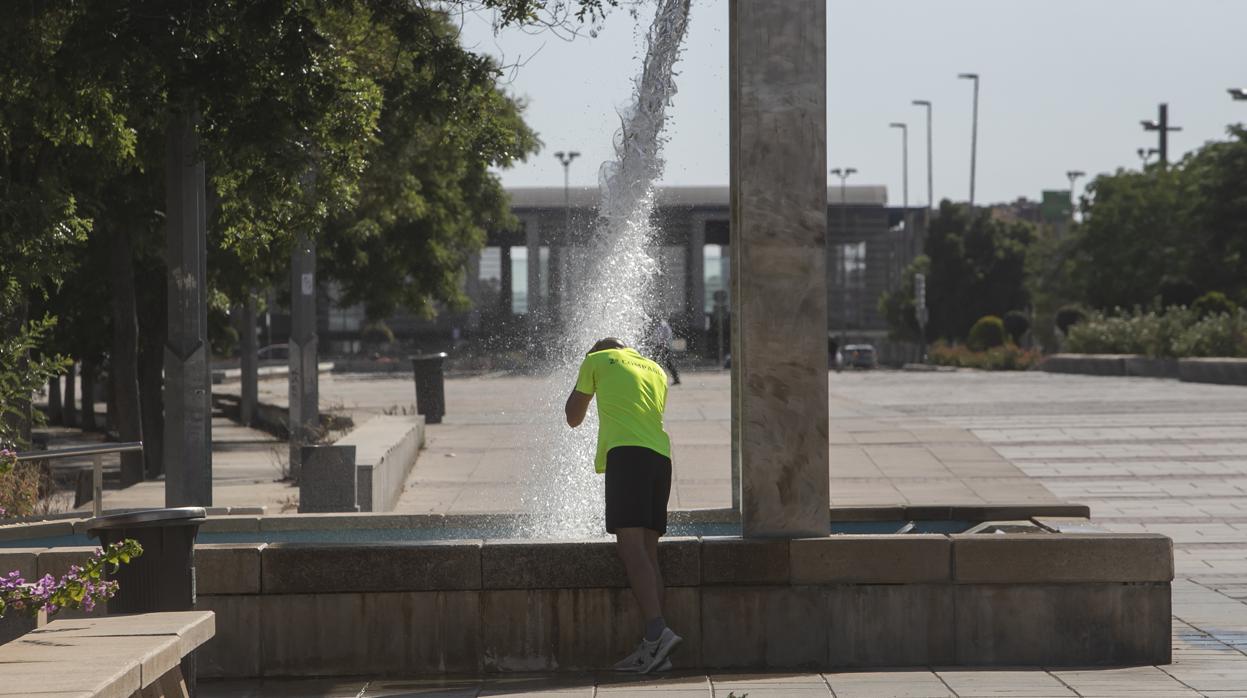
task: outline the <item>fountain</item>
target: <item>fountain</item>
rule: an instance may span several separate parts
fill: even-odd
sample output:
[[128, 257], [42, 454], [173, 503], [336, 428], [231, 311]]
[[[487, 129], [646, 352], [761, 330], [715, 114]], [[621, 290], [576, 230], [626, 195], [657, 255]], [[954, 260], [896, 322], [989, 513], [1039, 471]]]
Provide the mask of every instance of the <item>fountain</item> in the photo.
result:
[[[1170, 661], [1172, 541], [1157, 534], [1108, 534], [1088, 525], [1086, 507], [1067, 505], [829, 508], [825, 323], [825, 0], [734, 0], [731, 4], [733, 339], [733, 450], [740, 505], [732, 536], [685, 529], [660, 544], [667, 619], [687, 634], [674, 662], [678, 668], [759, 669], [983, 665], [1040, 666], [1152, 664]], [[198, 608], [216, 611], [217, 637], [200, 652], [201, 677], [373, 676], [514, 671], [577, 671], [605, 667], [632, 648], [640, 621], [612, 542], [566, 540], [598, 530], [587, 503], [598, 509], [587, 439], [561, 427], [551, 456], [534, 466], [534, 481], [561, 496], [530, 495], [533, 517], [366, 515], [213, 516], [201, 527], [204, 545], [197, 548]], [[569, 368], [599, 335], [636, 333], [646, 320], [643, 299], [654, 268], [644, 243], [665, 109], [688, 1], [663, 0], [658, 11], [634, 109], [625, 116], [615, 165], [604, 169], [602, 223], [589, 241], [612, 258], [595, 272], [625, 290], [587, 297], [583, 313], [570, 318], [562, 351]], [[60, 569], [86, 553], [83, 521], [0, 526], [0, 568]], [[543, 405], [556, 414], [571, 381], [560, 376]], [[518, 531], [541, 536], [499, 540]]]

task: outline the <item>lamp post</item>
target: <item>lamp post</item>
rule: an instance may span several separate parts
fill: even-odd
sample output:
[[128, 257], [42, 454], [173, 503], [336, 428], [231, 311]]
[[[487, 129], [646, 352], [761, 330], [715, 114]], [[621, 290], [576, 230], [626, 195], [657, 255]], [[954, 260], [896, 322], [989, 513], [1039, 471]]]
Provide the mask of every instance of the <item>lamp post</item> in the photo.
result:
[[1227, 90], [1234, 101], [1247, 101], [1247, 88], [1230, 88]]
[[1138, 148], [1136, 151], [1142, 162], [1142, 169], [1146, 171], [1148, 161], [1151, 157], [1159, 152], [1157, 148]]
[[1067, 177], [1070, 182], [1070, 198], [1071, 212], [1070, 217], [1073, 218], [1074, 210], [1074, 193], [1075, 183], [1078, 178], [1084, 177], [1086, 173], [1084, 171], [1076, 170], [1071, 170], [1066, 172]]
[[932, 103], [928, 100], [913, 100], [912, 104], [916, 106], [923, 106], [926, 110], [927, 164], [927, 180], [928, 208], [935, 208], [935, 204], [933, 196], [933, 170], [932, 147]]
[[[556, 323], [561, 315], [561, 276], [553, 239], [550, 243], [549, 273], [548, 286], [550, 297], [548, 304], [549, 320]], [[563, 152], [558, 150], [554, 155], [563, 167], [564, 173], [564, 226], [562, 240], [564, 245], [570, 245], [571, 210], [570, 203], [570, 181], [569, 176], [570, 164], [582, 154], [576, 151]], [[529, 260], [529, 264], [539, 264], [539, 260]]]
[[899, 122], [892, 122], [888, 125], [892, 128], [900, 128], [902, 135], [902, 163], [903, 185], [902, 189], [903, 193], [903, 208], [907, 218], [908, 210], [908, 175], [907, 124]]
[[[839, 350], [842, 355], [847, 333], [848, 309], [848, 284], [843, 254], [844, 246], [840, 245], [841, 252], [838, 256], [839, 268], [836, 276], [840, 280], [842, 313], [841, 320], [841, 340], [839, 344]], [[848, 177], [856, 173], [856, 168], [835, 168], [830, 170], [831, 174], [840, 178], [840, 235], [847, 235], [846, 194], [846, 182]], [[836, 370], [840, 371], [843, 367], [841, 361], [836, 361]]]
[[1160, 103], [1158, 110], [1158, 118], [1154, 120], [1142, 120], [1141, 124], [1145, 131], [1157, 131], [1159, 140], [1159, 162], [1162, 167], [1168, 166], [1168, 133], [1181, 130], [1183, 128], [1169, 125], [1167, 103]]
[[971, 211], [973, 211], [975, 195], [975, 184], [977, 144], [978, 103], [979, 99], [979, 75], [976, 73], [960, 73], [957, 78], [972, 80], [974, 85], [973, 100], [972, 132], [971, 153], [970, 184], [969, 202]]

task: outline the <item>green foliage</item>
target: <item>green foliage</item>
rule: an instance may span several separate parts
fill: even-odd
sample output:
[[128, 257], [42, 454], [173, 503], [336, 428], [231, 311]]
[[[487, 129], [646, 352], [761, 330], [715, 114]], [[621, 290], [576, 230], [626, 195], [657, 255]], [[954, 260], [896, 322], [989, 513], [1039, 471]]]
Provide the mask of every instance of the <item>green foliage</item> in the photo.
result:
[[1138, 309], [1110, 314], [1094, 312], [1083, 322], [1071, 328], [1068, 335], [1067, 349], [1079, 353], [1138, 354], [1161, 358], [1188, 357], [1239, 357], [1247, 355], [1247, 310], [1237, 308], [1234, 313], [1222, 313], [1200, 318], [1195, 310], [1171, 306], [1163, 311]]
[[361, 341], [366, 344], [375, 346], [388, 344], [395, 341], [395, 336], [392, 330], [384, 321], [379, 320], [366, 324], [361, 332]]
[[1077, 298], [1094, 308], [1149, 306], [1160, 296], [1161, 306], [1190, 305], [1200, 294], [1220, 290], [1232, 299], [1247, 301], [1247, 200], [1242, 183], [1247, 180], [1247, 130], [1240, 126], [1231, 126], [1228, 141], [1208, 143], [1168, 168], [1152, 167], [1143, 172], [1119, 170], [1116, 174], [1099, 176], [1088, 185], [1083, 222], [1072, 231], [1073, 251], [1068, 279], [1077, 290]]
[[1201, 296], [1191, 305], [1192, 309], [1201, 320], [1213, 316], [1223, 314], [1234, 314], [1238, 309], [1238, 305], [1231, 300], [1223, 293], [1216, 291], [1212, 291]]
[[1021, 344], [1023, 338], [1030, 327], [1030, 319], [1026, 314], [1020, 311], [1015, 310], [1007, 312], [1003, 319], [1004, 329], [1014, 344]]
[[10, 608], [33, 615], [44, 609], [50, 616], [63, 609], [80, 609], [90, 612], [98, 602], [111, 598], [117, 591], [117, 582], [104, 579], [105, 573], [110, 569], [115, 572], [120, 566], [144, 554], [141, 545], [132, 538], [99, 550], [82, 566], [72, 565], [68, 573], [58, 579], [49, 574], [28, 584], [17, 571], [0, 578], [0, 618]]
[[967, 341], [967, 346], [973, 351], [985, 351], [992, 348], [1005, 345], [1005, 327], [1001, 318], [996, 316], [984, 316], [977, 320], [970, 330]]
[[928, 305], [930, 309], [930, 336], [954, 340], [963, 340], [977, 319], [987, 315], [1001, 316], [1009, 310], [1028, 306], [1028, 294], [1024, 283], [1026, 250], [1036, 236], [1034, 226], [1023, 222], [1004, 222], [993, 219], [986, 211], [976, 211], [971, 215], [966, 207], [944, 201], [929, 230], [925, 251], [930, 263], [927, 285]]
[[1033, 349], [1023, 349], [1011, 343], [982, 351], [975, 351], [964, 345], [950, 345], [940, 340], [931, 347], [928, 355], [931, 364], [988, 370], [1028, 370], [1038, 365], [1042, 358], [1041, 352]]
[[1064, 335], [1068, 335], [1071, 327], [1086, 320], [1087, 314], [1085, 310], [1079, 305], [1073, 304], [1063, 306], [1057, 310], [1054, 319], [1054, 326]]
[[[26, 418], [25, 408], [34, 392], [46, 384], [51, 378], [63, 372], [67, 362], [59, 356], [46, 356], [32, 359], [29, 354], [44, 343], [55, 325], [55, 319], [45, 318], [22, 325], [16, 334], [9, 336], [0, 335], [0, 447], [30, 447], [22, 438], [17, 422]], [[35, 419], [39, 419], [43, 413], [35, 412]]]
[[897, 341], [920, 342], [915, 302], [914, 276], [919, 273], [928, 274], [930, 270], [930, 259], [924, 255], [918, 255], [907, 267], [903, 273], [901, 288], [895, 291], [884, 292], [880, 297], [878, 303], [879, 312], [887, 321], [889, 328], [889, 338]]

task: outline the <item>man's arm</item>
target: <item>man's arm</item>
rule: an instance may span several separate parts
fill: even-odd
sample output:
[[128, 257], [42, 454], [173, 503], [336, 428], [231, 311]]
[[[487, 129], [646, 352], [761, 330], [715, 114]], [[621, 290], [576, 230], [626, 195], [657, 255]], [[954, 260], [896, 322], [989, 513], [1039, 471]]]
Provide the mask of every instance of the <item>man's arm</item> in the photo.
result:
[[588, 394], [582, 393], [574, 389], [569, 396], [565, 405], [565, 412], [567, 424], [573, 428], [577, 427], [582, 423], [584, 419], [593, 396]]

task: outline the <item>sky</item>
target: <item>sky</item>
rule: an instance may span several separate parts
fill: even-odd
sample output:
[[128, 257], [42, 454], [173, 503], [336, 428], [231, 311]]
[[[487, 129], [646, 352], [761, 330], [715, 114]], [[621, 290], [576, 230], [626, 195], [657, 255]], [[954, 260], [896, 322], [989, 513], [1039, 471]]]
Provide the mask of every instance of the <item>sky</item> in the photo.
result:
[[[1082, 170], [1091, 175], [1139, 166], [1138, 147], [1156, 147], [1156, 133], [1143, 131], [1139, 121], [1156, 118], [1158, 102], [1168, 102], [1171, 123], [1184, 129], [1169, 136], [1171, 160], [1210, 140], [1224, 139], [1226, 124], [1247, 122], [1247, 102], [1232, 102], [1226, 88], [1247, 86], [1247, 0], [828, 0], [828, 167], [856, 167], [851, 184], [885, 184], [890, 205], [903, 203], [901, 130], [888, 127], [894, 121], [909, 123], [909, 203], [926, 204], [926, 111], [910, 104], [915, 98], [933, 101], [934, 198], [968, 198], [973, 85], [956, 74], [973, 71], [981, 75], [976, 200], [979, 204], [1040, 197], [1042, 189], [1068, 189], [1067, 170]], [[506, 186], [562, 186], [564, 171], [552, 153], [566, 149], [583, 153], [570, 167], [572, 186], [596, 186], [598, 167], [611, 157], [611, 138], [618, 125], [618, 111], [627, 105], [643, 51], [643, 37], [655, 3], [643, 2], [639, 20], [623, 9], [612, 12], [596, 37], [583, 36], [567, 41], [548, 32], [492, 31], [486, 16], [464, 17], [461, 41], [474, 51], [493, 54], [509, 67], [504, 89], [526, 103], [525, 119], [545, 144], [542, 152], [500, 174]], [[689, 32], [671, 107], [662, 183], [673, 185], [725, 185], [728, 181], [728, 0], [692, 0]]]

